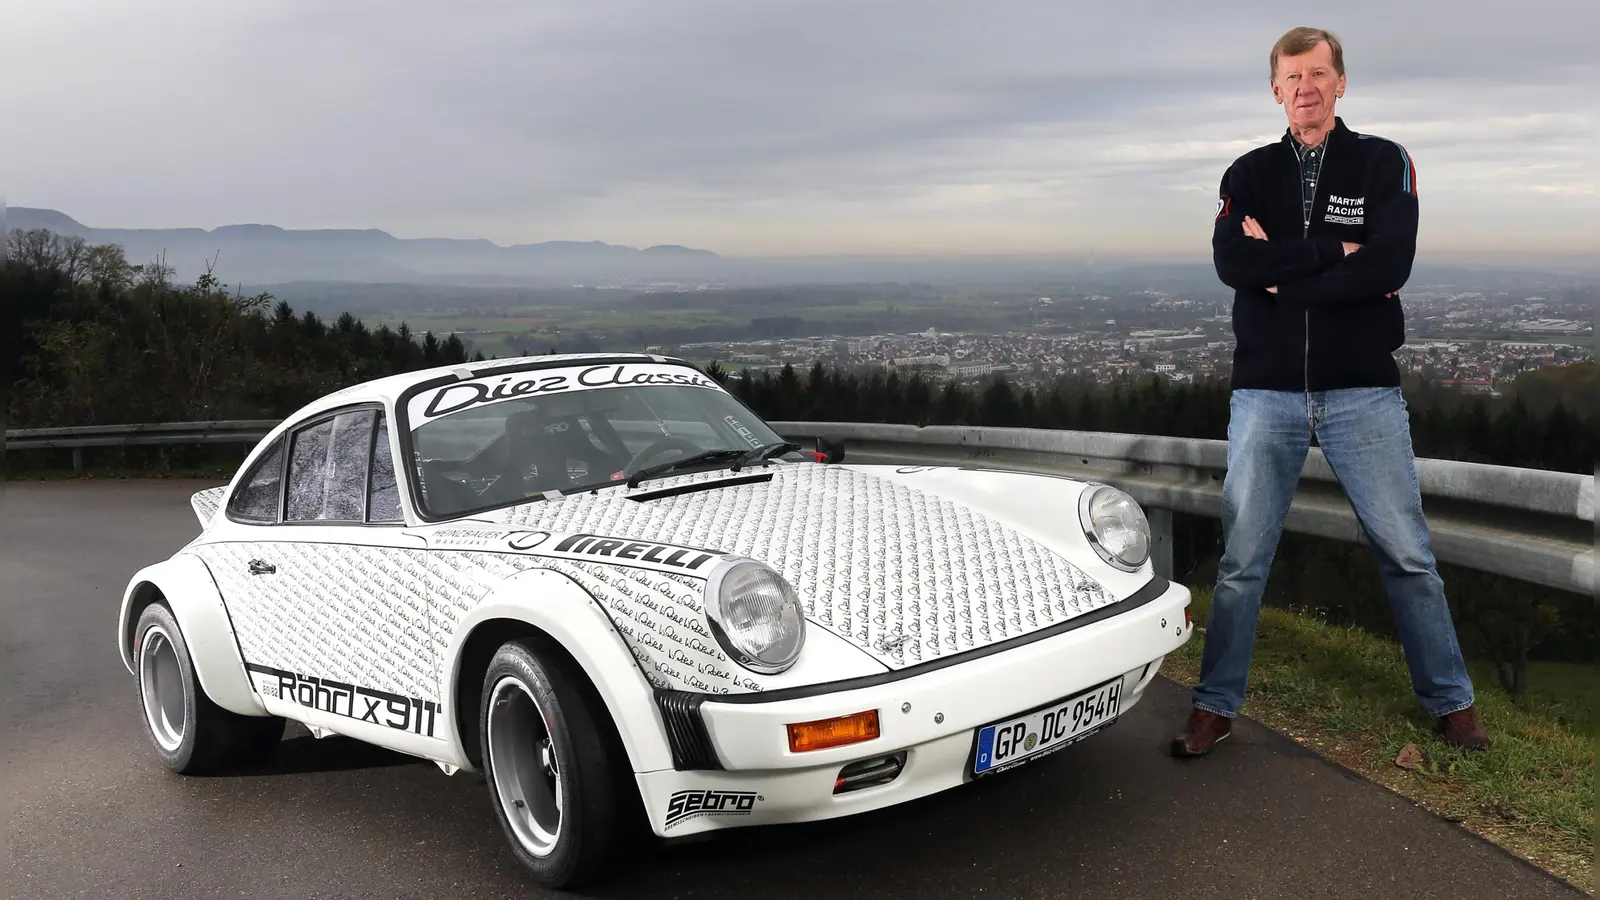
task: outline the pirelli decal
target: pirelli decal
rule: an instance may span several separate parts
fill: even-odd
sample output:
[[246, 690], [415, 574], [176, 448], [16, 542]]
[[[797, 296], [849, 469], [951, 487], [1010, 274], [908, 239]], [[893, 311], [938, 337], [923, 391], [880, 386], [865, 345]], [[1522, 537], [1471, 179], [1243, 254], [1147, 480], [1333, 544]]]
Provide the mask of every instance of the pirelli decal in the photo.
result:
[[264, 696], [277, 698], [309, 708], [422, 736], [434, 737], [439, 704], [435, 702], [247, 662], [246, 667], [258, 692]]
[[574, 559], [601, 560], [663, 571], [696, 573], [721, 556], [721, 552], [660, 543], [648, 540], [622, 539], [592, 534], [576, 534], [564, 538], [546, 551], [549, 555], [559, 555]]

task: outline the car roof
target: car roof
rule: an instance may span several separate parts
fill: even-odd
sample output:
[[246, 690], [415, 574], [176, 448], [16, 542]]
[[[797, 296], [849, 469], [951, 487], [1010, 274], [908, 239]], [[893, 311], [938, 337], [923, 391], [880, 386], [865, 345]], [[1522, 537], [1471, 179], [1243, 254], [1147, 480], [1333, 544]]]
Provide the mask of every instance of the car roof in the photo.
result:
[[323, 395], [290, 414], [285, 420], [299, 420], [331, 408], [365, 402], [385, 402], [392, 405], [411, 386], [445, 376], [479, 377], [535, 365], [593, 360], [653, 362], [671, 364], [691, 365], [688, 361], [680, 358], [637, 352], [587, 352], [513, 357], [425, 368], [369, 380]]

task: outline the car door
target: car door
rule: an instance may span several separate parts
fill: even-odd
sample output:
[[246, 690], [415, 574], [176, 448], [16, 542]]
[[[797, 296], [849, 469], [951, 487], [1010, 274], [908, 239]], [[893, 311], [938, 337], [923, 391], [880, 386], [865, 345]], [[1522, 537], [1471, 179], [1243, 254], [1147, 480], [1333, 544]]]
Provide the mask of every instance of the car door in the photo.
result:
[[[226, 593], [246, 663], [262, 695], [338, 717], [329, 726], [385, 744], [407, 743], [402, 736], [440, 737], [438, 686], [429, 629], [423, 538], [409, 533], [402, 513], [387, 415], [378, 405], [341, 408], [309, 420], [287, 434], [278, 454], [282, 486], [272, 522], [253, 523], [248, 540], [238, 542], [211, 565]], [[245, 488], [247, 493], [259, 479], [261, 496], [271, 487], [273, 459]]]

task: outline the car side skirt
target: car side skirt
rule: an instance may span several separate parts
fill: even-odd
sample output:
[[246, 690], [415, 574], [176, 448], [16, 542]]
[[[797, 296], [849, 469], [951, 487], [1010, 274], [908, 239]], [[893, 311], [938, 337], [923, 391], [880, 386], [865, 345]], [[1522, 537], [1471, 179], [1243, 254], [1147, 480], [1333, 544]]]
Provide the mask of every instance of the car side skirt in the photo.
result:
[[[305, 724], [318, 739], [337, 734], [390, 750], [440, 763], [451, 763], [450, 743], [440, 735], [442, 714], [433, 705], [410, 699], [378, 695], [373, 692], [320, 679], [299, 681], [299, 687], [314, 691], [314, 697], [289, 700], [273, 696], [262, 697], [261, 701], [266, 711]], [[296, 677], [252, 665], [251, 674], [260, 681]], [[434, 734], [421, 733], [431, 729]]]

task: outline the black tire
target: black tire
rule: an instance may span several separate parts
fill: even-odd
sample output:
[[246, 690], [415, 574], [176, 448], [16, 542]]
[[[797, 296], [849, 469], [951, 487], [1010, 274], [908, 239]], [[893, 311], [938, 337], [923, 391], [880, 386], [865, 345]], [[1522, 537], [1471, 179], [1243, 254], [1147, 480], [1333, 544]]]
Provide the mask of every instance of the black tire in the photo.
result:
[[135, 672], [134, 681], [145, 735], [164, 765], [174, 772], [187, 775], [211, 774], [239, 765], [264, 761], [276, 748], [284, 732], [285, 720], [276, 716], [243, 716], [217, 706], [205, 693], [196, 677], [186, 638], [170, 610], [159, 601], [144, 608], [134, 630], [132, 650]]
[[[543, 651], [535, 640], [514, 640], [502, 645], [491, 659], [484, 680], [478, 721], [482, 762], [492, 809], [514, 857], [541, 886], [560, 890], [590, 883], [608, 869], [615, 871], [636, 830], [637, 799], [630, 762], [613, 740], [605, 710], [579, 673], [560, 653]], [[514, 824], [506, 807], [526, 797], [521, 809], [538, 809], [540, 786], [559, 782], [563, 799], [551, 846], [538, 853], [524, 837], [530, 833], [523, 823]], [[554, 776], [550, 776], [542, 758], [544, 725], [554, 756]], [[520, 783], [525, 787], [507, 803], [503, 793]], [[495, 731], [491, 733], [491, 713], [495, 714]]]

